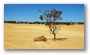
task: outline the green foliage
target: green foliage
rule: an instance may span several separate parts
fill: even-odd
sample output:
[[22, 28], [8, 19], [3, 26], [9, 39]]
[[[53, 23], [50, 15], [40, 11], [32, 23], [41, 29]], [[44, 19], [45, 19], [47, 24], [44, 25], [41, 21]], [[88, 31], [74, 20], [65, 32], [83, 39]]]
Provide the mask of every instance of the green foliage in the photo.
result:
[[43, 20], [43, 16], [41, 14], [39, 18], [41, 19], [39, 20]]
[[61, 20], [63, 19], [59, 16], [62, 14], [62, 11], [59, 11], [55, 9], [51, 10], [46, 10], [43, 12], [40, 10], [38, 10], [44, 14], [39, 16], [41, 17], [39, 17], [41, 21], [42, 19], [42, 22], [44, 18], [45, 19], [47, 20], [52, 18], [51, 22], [52, 21]]
[[50, 33], [54, 35], [54, 40], [56, 36], [57, 32], [58, 33], [57, 29], [58, 30], [56, 25], [55, 25], [57, 20], [61, 20], [63, 19], [59, 16], [62, 14], [62, 11], [59, 11], [55, 9], [51, 10], [46, 10], [43, 12], [40, 10], [38, 10], [44, 14], [39, 16], [41, 17], [39, 17], [41, 21], [42, 20], [43, 22], [43, 19], [46, 20], [46, 24], [45, 25], [49, 27]]

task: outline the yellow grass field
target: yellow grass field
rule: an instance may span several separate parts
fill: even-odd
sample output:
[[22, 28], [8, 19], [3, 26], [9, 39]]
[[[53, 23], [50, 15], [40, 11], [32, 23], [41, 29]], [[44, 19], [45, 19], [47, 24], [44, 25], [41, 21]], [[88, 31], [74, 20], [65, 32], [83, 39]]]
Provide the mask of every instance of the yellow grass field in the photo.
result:
[[[56, 38], [60, 40], [53, 40], [53, 36], [54, 35], [50, 34], [48, 27], [47, 27], [43, 24], [16, 24], [4, 23], [4, 48], [7, 49], [84, 49], [84, 25], [60, 25], [62, 26], [58, 25], [58, 28], [60, 28], [60, 31], [57, 33]], [[37, 37], [42, 36], [42, 35], [46, 37], [47, 38], [47, 42], [34, 42], [34, 38]]]

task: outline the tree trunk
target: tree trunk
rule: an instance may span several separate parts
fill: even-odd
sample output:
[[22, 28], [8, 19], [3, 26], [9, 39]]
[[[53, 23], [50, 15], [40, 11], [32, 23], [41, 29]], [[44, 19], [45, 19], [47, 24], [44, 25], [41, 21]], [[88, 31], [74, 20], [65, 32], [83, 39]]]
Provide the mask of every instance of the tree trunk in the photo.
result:
[[56, 34], [54, 32], [54, 39], [56, 39]]

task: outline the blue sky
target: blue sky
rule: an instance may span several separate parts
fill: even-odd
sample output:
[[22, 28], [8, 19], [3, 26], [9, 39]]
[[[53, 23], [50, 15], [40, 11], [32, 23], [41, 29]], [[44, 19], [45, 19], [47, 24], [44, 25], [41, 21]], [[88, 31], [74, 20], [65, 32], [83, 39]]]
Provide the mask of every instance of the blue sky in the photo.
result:
[[12, 21], [10, 20], [15, 21], [25, 21], [32, 22], [37, 21], [41, 21], [39, 18], [39, 17], [42, 13], [37, 10], [43, 10], [41, 11], [48, 10], [52, 10], [54, 7], [57, 11], [58, 10], [62, 11], [62, 16], [61, 14], [62, 20], [59, 21], [62, 22], [71, 22], [69, 21], [76, 22], [84, 22], [84, 4], [4, 4], [4, 20]]

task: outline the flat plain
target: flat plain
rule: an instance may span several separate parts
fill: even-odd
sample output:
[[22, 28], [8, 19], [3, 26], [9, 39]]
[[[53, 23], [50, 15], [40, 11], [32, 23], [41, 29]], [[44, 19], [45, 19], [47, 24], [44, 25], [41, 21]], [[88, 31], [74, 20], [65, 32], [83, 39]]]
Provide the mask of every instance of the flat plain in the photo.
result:
[[[53, 40], [53, 36], [51, 33], [50, 35], [49, 28], [43, 24], [16, 24], [8, 23], [4, 23], [4, 48], [7, 49], [84, 49], [84, 27], [83, 23], [82, 25], [58, 25], [59, 30], [60, 29], [57, 34], [56, 37], [58, 40]], [[47, 39], [47, 41], [45, 42], [34, 42], [34, 38], [41, 36], [42, 36], [42, 35], [46, 37]]]

